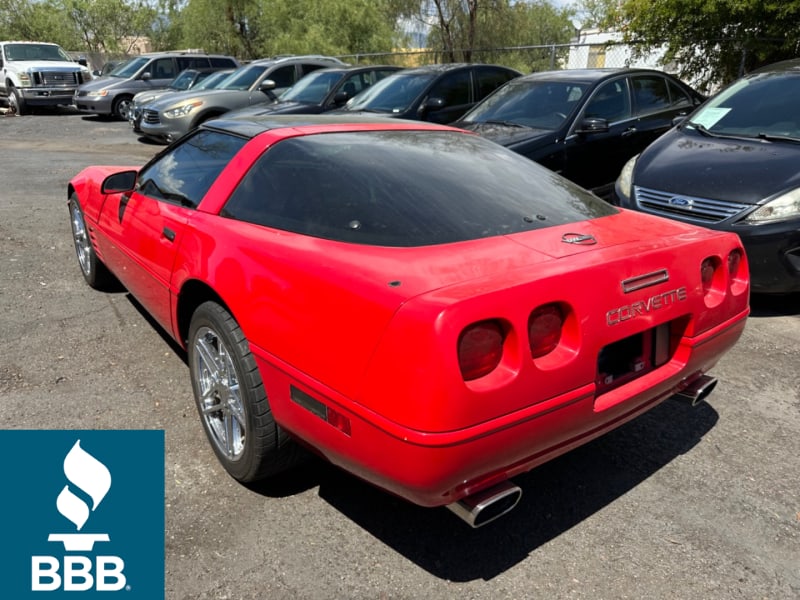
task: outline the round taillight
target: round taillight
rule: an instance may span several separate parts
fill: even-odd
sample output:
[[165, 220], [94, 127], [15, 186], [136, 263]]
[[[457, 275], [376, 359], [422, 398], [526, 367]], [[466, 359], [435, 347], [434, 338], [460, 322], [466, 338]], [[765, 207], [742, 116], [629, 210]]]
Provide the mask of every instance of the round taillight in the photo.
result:
[[729, 274], [732, 278], [736, 277], [739, 271], [742, 262], [743, 254], [741, 249], [734, 249], [728, 256], [728, 270]]
[[706, 258], [701, 265], [701, 279], [704, 293], [707, 293], [711, 289], [716, 269], [716, 265], [713, 258]]
[[556, 304], [547, 304], [539, 307], [531, 313], [528, 323], [529, 344], [532, 358], [539, 358], [551, 352], [557, 347], [560, 340], [564, 321], [564, 316], [560, 307]]
[[458, 343], [458, 361], [462, 376], [465, 381], [473, 380], [486, 375], [494, 370], [499, 364], [503, 354], [503, 346], [505, 338], [505, 332], [500, 322], [493, 320], [488, 320], [472, 324], [461, 333]]

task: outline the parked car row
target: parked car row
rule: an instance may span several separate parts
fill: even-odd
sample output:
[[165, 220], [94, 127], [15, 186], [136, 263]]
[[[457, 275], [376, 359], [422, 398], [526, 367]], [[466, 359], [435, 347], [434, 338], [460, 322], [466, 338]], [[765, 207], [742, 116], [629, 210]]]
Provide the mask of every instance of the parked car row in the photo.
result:
[[[797, 61], [780, 64], [745, 77], [695, 111], [707, 99], [672, 75], [649, 69], [591, 69], [552, 71], [526, 75], [499, 65], [461, 64], [434, 65], [408, 69], [377, 65], [351, 67], [331, 57], [312, 56], [262, 60], [240, 67], [216, 84], [178, 91], [189, 73], [176, 80], [169, 89], [139, 93], [127, 114], [134, 133], [165, 143], [179, 138], [205, 121], [220, 117], [296, 114], [376, 115], [446, 124], [474, 132], [543, 165], [610, 202], [628, 208], [738, 233], [744, 240], [754, 268], [753, 289], [758, 292], [779, 293], [800, 291], [800, 183], [794, 169], [800, 140], [800, 120], [794, 118], [794, 102], [800, 95], [800, 68]], [[108, 90], [105, 104], [122, 117], [122, 108], [114, 87], [100, 79], [81, 87], [75, 101], [80, 109], [83, 87]], [[158, 60], [178, 62], [186, 56], [152, 58], [147, 67], [140, 62], [134, 78], [151, 87], [157, 83], [149, 72]], [[111, 73], [134, 73], [134, 69], [125, 64]]]

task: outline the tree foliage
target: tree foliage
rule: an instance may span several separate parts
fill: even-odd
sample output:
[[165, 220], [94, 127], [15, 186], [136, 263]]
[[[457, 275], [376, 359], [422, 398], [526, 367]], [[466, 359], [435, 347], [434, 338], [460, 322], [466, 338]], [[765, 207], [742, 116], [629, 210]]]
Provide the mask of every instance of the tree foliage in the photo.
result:
[[624, 0], [615, 15], [617, 23], [623, 27], [626, 41], [644, 42], [639, 48], [643, 53], [665, 43], [667, 60], [676, 64], [682, 77], [688, 80], [701, 82], [701, 86], [727, 83], [756, 68], [780, 60], [797, 56], [800, 49], [800, 0]]
[[[465, 61], [498, 62], [527, 71], [554, 68], [558, 57], [553, 54], [550, 47], [555, 44], [566, 44], [575, 32], [571, 23], [572, 10], [568, 9], [556, 9], [548, 0], [425, 0], [419, 1], [395, 0], [395, 5], [404, 16], [415, 19], [428, 28], [427, 48], [438, 52], [441, 60], [447, 62]], [[532, 49], [531, 46], [549, 46], [544, 49]], [[501, 52], [491, 51], [499, 48], [507, 49]], [[526, 48], [518, 50], [507, 50], [510, 48]]]

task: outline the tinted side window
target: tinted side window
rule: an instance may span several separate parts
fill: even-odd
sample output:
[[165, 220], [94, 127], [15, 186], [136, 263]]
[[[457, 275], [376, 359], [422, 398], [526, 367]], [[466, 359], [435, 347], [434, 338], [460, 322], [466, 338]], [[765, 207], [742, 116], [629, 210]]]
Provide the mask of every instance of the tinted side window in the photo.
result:
[[515, 77], [514, 73], [496, 69], [477, 69], [476, 74], [477, 94], [476, 101], [480, 101], [502, 85]]
[[624, 79], [621, 79], [603, 84], [597, 91], [587, 106], [585, 113], [585, 117], [596, 118], [603, 118], [611, 122], [625, 119], [631, 117], [631, 112], [630, 101], [626, 83]]
[[292, 86], [295, 81], [295, 69], [294, 65], [289, 65], [276, 68], [269, 73], [266, 78], [275, 82], [277, 88], [287, 88]]
[[471, 99], [470, 88], [471, 84], [470, 71], [465, 70], [447, 75], [434, 85], [427, 96], [431, 98], [437, 97], [443, 99], [446, 106], [456, 106], [470, 103]]
[[176, 68], [172, 58], [161, 58], [163, 59], [158, 59], [153, 62], [150, 67], [151, 76], [155, 79], [161, 79], [174, 78], [177, 74]]
[[236, 68], [237, 64], [233, 59], [224, 57], [210, 57], [210, 62], [212, 67], [231, 68]]
[[300, 65], [301, 74], [300, 77], [301, 77], [319, 69], [324, 68], [323, 65], [304, 63]]
[[139, 192], [150, 197], [193, 208], [197, 206], [222, 170], [248, 140], [227, 134], [203, 130], [199, 131], [145, 167], [140, 173], [137, 186]]
[[671, 100], [671, 105], [674, 107], [688, 106], [692, 104], [692, 99], [685, 91], [672, 81], [668, 81]]
[[671, 104], [667, 83], [664, 78], [656, 76], [637, 76], [632, 78], [632, 82], [637, 114], [646, 114], [669, 108]]
[[210, 60], [206, 57], [178, 57], [177, 60], [179, 71], [190, 68], [195, 69], [208, 68], [210, 65]]

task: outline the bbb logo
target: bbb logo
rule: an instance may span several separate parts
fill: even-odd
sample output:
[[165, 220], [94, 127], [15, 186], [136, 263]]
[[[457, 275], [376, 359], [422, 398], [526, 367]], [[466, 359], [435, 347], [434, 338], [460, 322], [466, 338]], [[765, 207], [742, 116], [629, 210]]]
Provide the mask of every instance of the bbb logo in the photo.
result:
[[[91, 506], [72, 490], [69, 484], [64, 486], [55, 503], [58, 512], [76, 527], [76, 533], [50, 533], [48, 542], [62, 542], [65, 551], [92, 551], [96, 542], [110, 542], [108, 533], [79, 533], [89, 518], [92, 512], [96, 511], [111, 487], [111, 476], [107, 467], [83, 449], [78, 439], [64, 460], [64, 474], [70, 483], [89, 497]], [[81, 555], [66, 555], [61, 562], [57, 556], [32, 556], [32, 591], [54, 591], [62, 588], [66, 591], [85, 591], [94, 588], [99, 591], [117, 591], [125, 588], [124, 560], [117, 556], [96, 556], [93, 563], [91, 557]], [[63, 573], [59, 569], [63, 562]]]
[[3, 492], [0, 496], [0, 514], [6, 515], [0, 547], [1, 598], [12, 600], [48, 599], [164, 600], [164, 432], [127, 430], [0, 430], [0, 456], [4, 457]]

